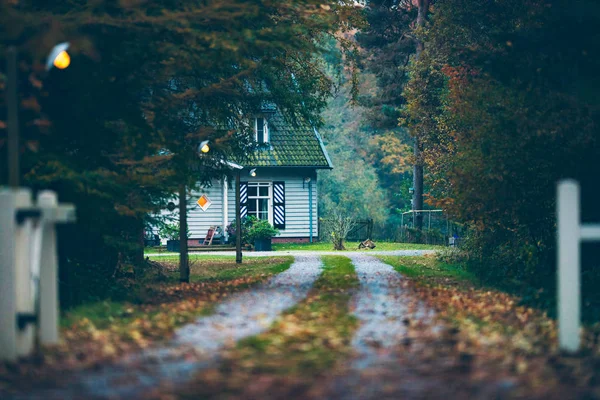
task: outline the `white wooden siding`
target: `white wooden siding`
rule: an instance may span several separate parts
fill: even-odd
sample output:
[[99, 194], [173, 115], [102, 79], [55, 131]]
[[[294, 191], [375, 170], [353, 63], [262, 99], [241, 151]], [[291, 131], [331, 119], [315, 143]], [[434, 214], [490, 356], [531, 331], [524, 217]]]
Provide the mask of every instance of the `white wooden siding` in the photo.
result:
[[[262, 182], [285, 181], [285, 206], [286, 228], [281, 230], [277, 237], [286, 238], [306, 238], [310, 237], [309, 218], [309, 184], [304, 182], [304, 178], [310, 177], [312, 181], [313, 223], [313, 239], [318, 238], [318, 196], [315, 170], [281, 170], [257, 169], [257, 176], [254, 178], [247, 176], [247, 171], [242, 171], [241, 182], [249, 182], [258, 181]], [[212, 183], [211, 187], [195, 191], [188, 198], [188, 227], [191, 239], [204, 239], [210, 226], [220, 226], [223, 230], [223, 192], [222, 181]], [[235, 220], [235, 182], [229, 182], [227, 195], [228, 207], [228, 224]], [[205, 212], [196, 203], [202, 194], [206, 194], [213, 204]], [[176, 209], [172, 214], [175, 218], [178, 213]], [[164, 214], [169, 214], [168, 210]]]
[[[218, 226], [222, 228], [223, 202], [223, 198], [222, 181], [214, 182], [213, 187], [193, 191], [188, 203], [188, 227], [191, 239], [202, 239], [206, 237], [209, 227], [214, 226]], [[203, 211], [196, 201], [204, 194], [211, 200], [212, 204], [206, 211]]]
[[[265, 181], [285, 181], [285, 206], [286, 228], [281, 230], [277, 237], [285, 238], [310, 237], [309, 218], [309, 197], [308, 184], [303, 182], [305, 177], [310, 176], [312, 181], [313, 203], [313, 238], [318, 238], [318, 207], [316, 175], [313, 171], [301, 173], [287, 173], [284, 171], [275, 171], [271, 172], [259, 169], [255, 178], [246, 179], [242, 177], [242, 182]], [[229, 202], [228, 211], [229, 211], [228, 220], [230, 222], [235, 219], [235, 184], [230, 187], [228, 198]]]

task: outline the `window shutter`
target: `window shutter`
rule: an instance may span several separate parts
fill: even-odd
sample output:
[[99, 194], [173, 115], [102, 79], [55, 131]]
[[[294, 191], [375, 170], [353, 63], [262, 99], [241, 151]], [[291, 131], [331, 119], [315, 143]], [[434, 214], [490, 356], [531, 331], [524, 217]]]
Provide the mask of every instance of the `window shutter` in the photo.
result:
[[278, 229], [285, 229], [285, 182], [281, 181], [282, 182], [273, 182], [273, 202], [274, 210], [273, 208], [274, 223], [274, 227]]
[[247, 216], [248, 206], [248, 182], [240, 182], [240, 215], [241, 219], [245, 218]]

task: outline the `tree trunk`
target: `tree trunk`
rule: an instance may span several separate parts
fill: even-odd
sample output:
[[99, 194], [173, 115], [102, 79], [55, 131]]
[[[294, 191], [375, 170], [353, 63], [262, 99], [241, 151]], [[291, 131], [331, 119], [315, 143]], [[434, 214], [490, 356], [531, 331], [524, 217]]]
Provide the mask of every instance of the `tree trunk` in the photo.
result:
[[[421, 157], [421, 153], [419, 137], [418, 131], [415, 135], [415, 139], [413, 152], [415, 160], [415, 163], [413, 167], [413, 201], [412, 210], [423, 210], [423, 166]], [[416, 24], [418, 28], [422, 28], [425, 24], [429, 7], [430, 0], [418, 0], [418, 14]], [[417, 212], [415, 216], [415, 228], [422, 231], [423, 225], [423, 216], [421, 212]], [[416, 59], [418, 60], [424, 48], [424, 44], [421, 40], [417, 40], [416, 51]]]
[[423, 209], [423, 167], [421, 157], [420, 145], [418, 136], [415, 136], [414, 151], [415, 163], [413, 167], [413, 187], [414, 191], [413, 196], [413, 211], [417, 210], [414, 221], [414, 229], [422, 230], [423, 226], [423, 213], [419, 211]]
[[179, 265], [180, 277], [180, 282], [190, 283], [190, 274], [188, 258], [187, 233], [187, 210], [186, 189], [185, 185], [181, 185], [179, 189], [179, 224], [180, 228], [179, 232], [180, 248], [180, 261]]
[[136, 265], [140, 266], [144, 263], [144, 259], [145, 237], [145, 228], [142, 220], [141, 226], [138, 231], [138, 245], [139, 245], [138, 249], [137, 249], [134, 257], [134, 261]]

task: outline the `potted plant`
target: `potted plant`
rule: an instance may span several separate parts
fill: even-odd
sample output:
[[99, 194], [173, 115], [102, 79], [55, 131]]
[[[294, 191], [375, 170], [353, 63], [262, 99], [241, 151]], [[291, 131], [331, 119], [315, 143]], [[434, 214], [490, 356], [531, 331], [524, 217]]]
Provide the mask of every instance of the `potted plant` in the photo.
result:
[[[175, 252], [179, 252], [180, 248], [180, 242], [179, 238], [180, 226], [178, 222], [171, 224], [165, 224], [160, 228], [159, 233], [160, 237], [165, 237], [167, 240], [167, 251]], [[188, 239], [190, 235], [188, 229], [187, 235]]]
[[273, 227], [268, 221], [264, 220], [257, 220], [248, 230], [248, 237], [249, 241], [254, 243], [255, 251], [272, 251], [271, 238], [276, 235], [279, 234], [279, 230]]
[[[242, 233], [241, 238], [242, 246], [250, 242], [248, 235], [248, 231], [253, 224], [259, 220], [254, 216], [247, 216], [241, 219], [241, 231]], [[228, 243], [236, 244], [236, 234], [237, 236], [236, 227], [236, 221], [235, 219], [227, 226], [226, 230], [228, 234]]]

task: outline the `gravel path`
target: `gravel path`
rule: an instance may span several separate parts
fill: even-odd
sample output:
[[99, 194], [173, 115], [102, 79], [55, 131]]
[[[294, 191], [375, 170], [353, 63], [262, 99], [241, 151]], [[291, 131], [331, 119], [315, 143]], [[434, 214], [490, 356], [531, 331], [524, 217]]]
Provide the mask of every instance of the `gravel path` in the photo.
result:
[[358, 354], [354, 367], [358, 369], [363, 369], [385, 358], [386, 350], [396, 346], [407, 336], [407, 327], [410, 322], [409, 315], [414, 319], [421, 321], [432, 318], [432, 314], [403, 290], [403, 283], [401, 275], [391, 266], [374, 257], [366, 255], [351, 256], [351, 258], [360, 282], [360, 289], [353, 299], [354, 315], [360, 320], [361, 325], [354, 337], [352, 344]]
[[267, 329], [282, 312], [291, 307], [304, 298], [321, 272], [322, 264], [319, 256], [306, 254], [298, 257], [289, 269], [275, 276], [265, 283], [245, 292], [235, 294], [219, 304], [212, 316], [199, 318], [196, 322], [178, 330], [172, 343], [163, 348], [147, 350], [141, 353], [127, 357], [115, 364], [103, 367], [98, 371], [84, 371], [65, 378], [63, 382], [55, 382], [62, 387], [42, 390], [12, 397], [14, 399], [125, 399], [146, 398], [161, 385], [176, 385], [190, 380], [196, 372], [214, 364], [218, 358], [218, 351], [225, 346], [243, 338], [257, 334]]
[[384, 384], [379, 380], [374, 378], [378, 371], [385, 371], [396, 362], [393, 352], [399, 344], [409, 340], [408, 329], [409, 324], [421, 323], [432, 320], [433, 312], [428, 310], [409, 293], [402, 276], [389, 265], [372, 256], [362, 254], [349, 256], [353, 263], [360, 282], [360, 288], [352, 299], [353, 312], [361, 324], [351, 343], [357, 356], [345, 373], [334, 380], [329, 394], [331, 398], [350, 399], [381, 399]]
[[304, 255], [296, 257], [296, 261], [290, 268], [254, 290], [237, 294], [219, 304], [214, 315], [199, 319], [196, 323], [188, 325], [177, 332], [176, 341], [193, 346], [200, 351], [214, 352], [225, 345], [249, 336], [256, 335], [268, 328], [283, 311], [293, 306], [305, 297], [322, 270], [322, 263], [318, 256]]

